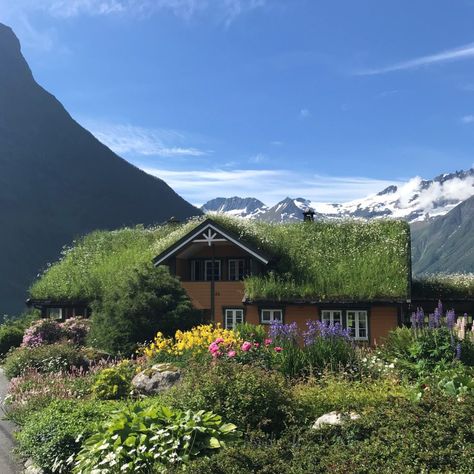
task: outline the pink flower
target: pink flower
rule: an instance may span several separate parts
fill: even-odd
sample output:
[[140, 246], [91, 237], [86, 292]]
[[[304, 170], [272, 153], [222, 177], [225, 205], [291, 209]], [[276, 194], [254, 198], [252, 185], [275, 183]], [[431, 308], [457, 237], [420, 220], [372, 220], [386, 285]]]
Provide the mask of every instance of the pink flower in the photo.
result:
[[255, 348], [259, 348], [260, 344], [256, 342], [254, 344]]
[[272, 339], [267, 338], [267, 339], [264, 340], [264, 345], [267, 346], [268, 346], [273, 343]]
[[232, 358], [236, 356], [236, 352], [233, 350], [232, 350], [227, 353], [227, 354], [229, 358]]
[[209, 351], [213, 354], [214, 354], [219, 351], [219, 346], [214, 342], [212, 343], [211, 343], [209, 347]]
[[251, 349], [252, 345], [250, 342], [247, 341], [243, 343], [241, 347], [241, 350], [245, 352], [249, 351]]
[[224, 340], [222, 337], [220, 337], [218, 338], [214, 341], [215, 344], [219, 344], [225, 341]]
[[273, 349], [277, 352], [281, 352], [283, 350], [282, 347], [280, 347], [278, 346]]
[[214, 351], [216, 352], [212, 352], [212, 356], [214, 359], [220, 357], [220, 355], [221, 355], [219, 351]]

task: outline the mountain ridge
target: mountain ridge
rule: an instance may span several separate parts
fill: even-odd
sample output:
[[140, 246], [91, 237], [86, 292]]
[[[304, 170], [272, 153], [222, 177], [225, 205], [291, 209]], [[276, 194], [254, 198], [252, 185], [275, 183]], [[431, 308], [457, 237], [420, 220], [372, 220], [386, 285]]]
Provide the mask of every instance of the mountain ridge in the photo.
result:
[[145, 173], [118, 156], [74, 120], [57, 99], [38, 84], [21, 52], [20, 43], [11, 28], [0, 23], [0, 145], [0, 228], [5, 229], [0, 235], [0, 246], [6, 255], [0, 276], [0, 313], [15, 313], [22, 309], [27, 289], [35, 277], [49, 262], [56, 259], [62, 247], [77, 237], [96, 229], [109, 229], [139, 224], [149, 225], [165, 221], [172, 216], [182, 219], [202, 213], [179, 196], [163, 181]]
[[[287, 197], [273, 206], [264, 205], [258, 209], [253, 209], [251, 213], [240, 212], [241, 217], [276, 222], [289, 222], [301, 220], [303, 210], [310, 207], [314, 210], [317, 218], [333, 219], [348, 218], [360, 218], [364, 219], [393, 217], [404, 219], [411, 223], [427, 221], [446, 214], [462, 202], [474, 195], [474, 168], [441, 174], [429, 180], [416, 177], [400, 185], [391, 185], [377, 193], [369, 195], [363, 198], [343, 203], [328, 203], [314, 202], [301, 197], [294, 199]], [[237, 199], [257, 200], [253, 198], [241, 198], [233, 197], [231, 201], [225, 201], [225, 198], [220, 198], [220, 209], [213, 209], [213, 212], [222, 212], [230, 214], [234, 211], [232, 204]], [[208, 212], [208, 202], [201, 207], [204, 212]]]

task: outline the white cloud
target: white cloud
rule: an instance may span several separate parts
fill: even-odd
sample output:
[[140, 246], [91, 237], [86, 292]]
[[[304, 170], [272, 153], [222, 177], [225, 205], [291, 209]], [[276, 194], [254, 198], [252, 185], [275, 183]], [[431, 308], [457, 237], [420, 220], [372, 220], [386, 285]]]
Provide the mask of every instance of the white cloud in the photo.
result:
[[287, 196], [296, 197], [303, 197], [316, 202], [344, 202], [363, 197], [371, 193], [376, 193], [390, 185], [399, 183], [390, 181], [359, 177], [338, 177], [315, 175], [280, 169], [272, 170], [241, 169], [227, 170], [220, 169], [202, 170], [167, 170], [159, 168], [141, 167], [148, 173], [165, 180], [171, 187], [188, 200], [197, 205], [219, 196], [230, 197], [234, 195], [256, 197], [268, 205], [274, 204]]
[[283, 141], [275, 140], [273, 141], [271, 141], [270, 144], [274, 146], [283, 146]]
[[304, 108], [300, 110], [299, 115], [300, 118], [303, 119], [310, 117], [311, 113], [309, 109], [305, 108]]
[[99, 16], [125, 14], [130, 15], [147, 16], [166, 11], [170, 12], [180, 18], [189, 19], [198, 14], [212, 14], [227, 25], [240, 15], [265, 5], [266, 0], [0, 0], [0, 9], [10, 11], [41, 11], [60, 18], [69, 18], [82, 15]]
[[256, 155], [252, 156], [249, 160], [249, 162], [259, 164], [257, 163], [261, 163], [267, 160], [267, 156], [262, 153], [257, 153]]
[[124, 124], [118, 124], [84, 120], [84, 126], [103, 143], [120, 155], [135, 155], [169, 157], [179, 157], [188, 156], [197, 157], [209, 154], [212, 151], [207, 151], [194, 147], [185, 146], [185, 143], [188, 139], [184, 133], [173, 130], [165, 129], [154, 129]]
[[443, 51], [435, 54], [423, 56], [409, 60], [393, 64], [385, 67], [369, 69], [357, 72], [356, 75], [377, 75], [396, 71], [414, 69], [429, 65], [455, 61], [471, 58], [474, 58], [474, 43], [472, 43], [467, 45], [452, 49]]
[[466, 115], [462, 117], [461, 120], [462, 123], [467, 124], [474, 122], [474, 115]]

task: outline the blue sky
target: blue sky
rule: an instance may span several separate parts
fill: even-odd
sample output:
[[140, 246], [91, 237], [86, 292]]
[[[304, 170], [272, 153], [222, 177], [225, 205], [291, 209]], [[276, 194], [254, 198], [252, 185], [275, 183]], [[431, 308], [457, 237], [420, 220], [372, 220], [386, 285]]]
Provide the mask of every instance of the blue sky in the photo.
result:
[[39, 83], [55, 95], [78, 121], [127, 160], [164, 179], [189, 201], [199, 204], [215, 196], [252, 195], [271, 205], [288, 195], [326, 202], [339, 202], [365, 196], [388, 185], [418, 175], [427, 178], [474, 165], [474, 1], [434, 1], [195, 0], [0, 0], [0, 21], [12, 26], [22, 42], [24, 53]]

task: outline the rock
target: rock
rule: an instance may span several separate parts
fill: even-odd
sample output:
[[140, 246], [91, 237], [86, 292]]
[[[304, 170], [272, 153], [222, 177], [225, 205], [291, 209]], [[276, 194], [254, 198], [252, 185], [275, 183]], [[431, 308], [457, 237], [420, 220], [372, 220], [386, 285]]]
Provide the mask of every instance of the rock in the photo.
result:
[[180, 370], [171, 364], [163, 363], [161, 364], [157, 364], [137, 374], [132, 381], [132, 385], [138, 392], [146, 395], [151, 394], [156, 394], [167, 390], [177, 383], [181, 379], [181, 374]]
[[[340, 425], [343, 423], [343, 419], [342, 414], [336, 411], [332, 411], [323, 415], [316, 420], [312, 427], [314, 429], [320, 429], [324, 424], [333, 425]], [[352, 421], [360, 418], [360, 415], [354, 412], [349, 413], [349, 417]]]
[[42, 469], [35, 465], [32, 459], [28, 459], [24, 464], [25, 468], [23, 472], [23, 474], [43, 474], [44, 472]]

